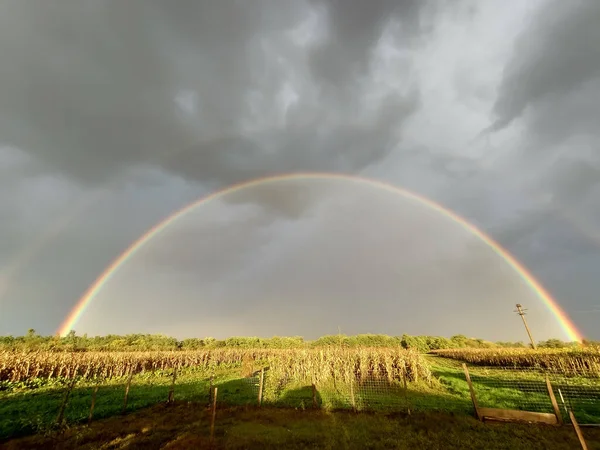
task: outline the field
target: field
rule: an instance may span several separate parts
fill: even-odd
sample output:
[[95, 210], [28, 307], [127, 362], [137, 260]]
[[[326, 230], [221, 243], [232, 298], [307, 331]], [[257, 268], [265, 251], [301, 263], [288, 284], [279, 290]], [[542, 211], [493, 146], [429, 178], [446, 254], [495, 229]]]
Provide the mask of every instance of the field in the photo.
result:
[[591, 374], [600, 378], [600, 347], [581, 349], [538, 349], [534, 351], [527, 349], [447, 349], [431, 351], [437, 355], [463, 361], [474, 365], [546, 369], [552, 371], [575, 375], [580, 374], [585, 376]]
[[[298, 349], [217, 349], [189, 351], [56, 353], [52, 352], [0, 352], [0, 440], [38, 433], [38, 439], [69, 426], [87, 423], [93, 396], [95, 397], [92, 426], [99, 420], [140, 410], [164, 407], [172, 390], [172, 408], [192, 407], [201, 416], [209, 404], [211, 386], [218, 388], [217, 400], [219, 411], [231, 411], [230, 422], [220, 423], [220, 427], [244, 428], [240, 418], [249, 415], [270, 417], [272, 408], [287, 408], [304, 425], [288, 423], [287, 428], [300, 428], [316, 421], [363, 421], [366, 428], [389, 427], [388, 421], [400, 420], [406, 428], [410, 419], [393, 416], [399, 414], [422, 418], [432, 414], [445, 413], [448, 421], [458, 421], [458, 427], [466, 427], [473, 408], [461, 361], [468, 361], [471, 378], [481, 406], [553, 413], [545, 379], [547, 375], [559, 401], [564, 421], [568, 422], [567, 408], [572, 409], [580, 423], [600, 423], [600, 376], [598, 369], [599, 352], [587, 349], [583, 351], [508, 349], [460, 349], [439, 351], [426, 355], [401, 348], [354, 348], [326, 347]], [[278, 432], [265, 430], [264, 446], [272, 445], [265, 436]], [[130, 386], [125, 409], [124, 393], [129, 382]], [[262, 426], [273, 428], [269, 418]], [[357, 416], [347, 414], [352, 411], [363, 412]], [[451, 419], [448, 412], [462, 417]], [[257, 409], [259, 398], [263, 409]]]

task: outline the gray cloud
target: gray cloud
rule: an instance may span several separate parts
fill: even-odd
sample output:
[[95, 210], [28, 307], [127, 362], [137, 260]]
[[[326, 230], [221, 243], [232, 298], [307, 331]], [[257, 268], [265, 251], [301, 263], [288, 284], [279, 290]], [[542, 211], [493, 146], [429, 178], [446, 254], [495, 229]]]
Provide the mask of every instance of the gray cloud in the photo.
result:
[[[416, 96], [392, 95], [378, 103], [368, 117], [357, 120], [355, 110], [365, 105], [359, 78], [366, 75], [367, 66], [357, 73], [350, 70], [355, 61], [366, 63], [386, 23], [397, 15], [408, 20], [419, 12], [421, 2], [380, 2], [365, 8], [362, 2], [327, 2], [327, 15], [321, 19], [328, 31], [326, 39], [313, 50], [304, 50], [293, 42], [303, 34], [295, 30], [314, 15], [306, 4], [284, 1], [274, 8], [271, 2], [178, 2], [176, 6], [155, 2], [108, 2], [52, 5], [39, 1], [25, 3], [12, 1], [4, 4], [0, 28], [0, 54], [12, 63], [0, 68], [0, 133], [4, 141], [29, 152], [49, 166], [81, 182], [99, 183], [138, 164], [157, 164], [198, 180], [225, 184], [250, 177], [288, 170], [358, 170], [389, 152], [394, 131], [417, 106]], [[334, 98], [321, 92], [323, 70], [306, 51], [329, 63], [335, 61], [337, 78], [349, 87]], [[260, 123], [284, 112], [281, 96], [287, 86], [297, 100], [286, 109], [284, 123]], [[175, 99], [188, 92], [187, 112], [182, 110]], [[351, 24], [361, 18], [360, 32]]]
[[[518, 147], [509, 152], [507, 171], [519, 174], [521, 189], [542, 200], [536, 205], [531, 203], [512, 224], [499, 225], [498, 236], [505, 242], [530, 245], [534, 255], [543, 260], [557, 248], [567, 249], [571, 257], [597, 251], [598, 241], [598, 226], [594, 217], [600, 209], [594, 193], [600, 185], [600, 154], [597, 150], [600, 140], [597, 128], [600, 118], [600, 34], [597, 24], [600, 19], [600, 5], [596, 2], [577, 1], [565, 2], [551, 0], [540, 4], [515, 42], [511, 56], [505, 67], [493, 108], [495, 120], [490, 130], [506, 130], [511, 123], [523, 131], [524, 139]], [[577, 240], [568, 236], [569, 232], [578, 234]], [[582, 239], [587, 242], [587, 248], [582, 249]], [[534, 249], [536, 242], [544, 242]], [[540, 251], [540, 247], [547, 247], [546, 251]]]
[[370, 53], [377, 43], [386, 24], [395, 21], [400, 23], [400, 30], [402, 37], [409, 38], [423, 32], [419, 19], [425, 4], [416, 0], [377, 0], [369, 3], [355, 2], [351, 5], [346, 2], [338, 0], [313, 0], [314, 4], [325, 8], [328, 26], [326, 41], [319, 45], [311, 52], [310, 59], [311, 71], [320, 82], [326, 96], [331, 95], [345, 101], [352, 98], [352, 90], [356, 88], [357, 77], [365, 74], [368, 69]]
[[68, 184], [57, 190], [55, 185], [38, 180], [36, 184], [26, 183], [13, 187], [10, 194], [18, 200], [9, 211], [10, 222], [2, 221], [0, 228], [3, 246], [0, 256], [0, 332], [21, 333], [32, 327], [46, 333], [53, 333], [77, 300], [111, 262], [152, 225], [162, 220], [172, 212], [202, 195], [202, 190], [169, 177], [146, 174], [156, 185], [150, 186], [146, 183], [133, 183], [115, 191], [102, 192], [89, 208], [88, 193], [82, 194]]
[[[540, 5], [539, 11], [516, 42], [513, 55], [505, 69], [494, 111], [497, 116], [496, 129], [504, 127], [520, 116], [526, 113], [527, 108], [537, 108], [543, 101], [550, 104], [542, 109], [541, 114], [546, 117], [537, 119], [539, 131], [543, 133], [548, 132], [551, 128], [541, 127], [542, 123], [548, 124], [552, 119], [547, 115], [553, 115], [556, 119], [565, 112], [561, 107], [564, 96], [574, 93], [600, 76], [600, 33], [597, 24], [600, 19], [600, 5], [596, 2], [581, 0], [569, 2], [555, 0]], [[552, 121], [566, 123], [578, 127], [577, 121], [564, 115], [561, 120]], [[584, 102], [584, 108], [592, 102]]]

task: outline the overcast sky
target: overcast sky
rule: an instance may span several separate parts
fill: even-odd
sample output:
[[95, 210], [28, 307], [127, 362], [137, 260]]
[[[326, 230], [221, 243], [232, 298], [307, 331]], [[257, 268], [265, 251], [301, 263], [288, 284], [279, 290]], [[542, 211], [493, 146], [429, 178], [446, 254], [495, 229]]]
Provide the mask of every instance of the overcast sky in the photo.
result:
[[[600, 337], [600, 2], [589, 0], [476, 1], [360, 0], [87, 1], [5, 0], [0, 3], [0, 334], [24, 334], [28, 328], [52, 334], [88, 287], [112, 260], [150, 227], [192, 201], [230, 185], [258, 177], [295, 172], [333, 172], [381, 180], [423, 195], [462, 215], [506, 247], [548, 289], [587, 338]], [[218, 198], [194, 210], [140, 250], [104, 286], [75, 327], [77, 334], [164, 333], [176, 336], [301, 335], [310, 338], [333, 332], [360, 333], [467, 335], [496, 340], [526, 340], [526, 334], [513, 309], [517, 301], [527, 307], [533, 333], [538, 339], [567, 337], [544, 304], [500, 257], [454, 222], [419, 203], [363, 183], [341, 180], [296, 179], [250, 188]]]

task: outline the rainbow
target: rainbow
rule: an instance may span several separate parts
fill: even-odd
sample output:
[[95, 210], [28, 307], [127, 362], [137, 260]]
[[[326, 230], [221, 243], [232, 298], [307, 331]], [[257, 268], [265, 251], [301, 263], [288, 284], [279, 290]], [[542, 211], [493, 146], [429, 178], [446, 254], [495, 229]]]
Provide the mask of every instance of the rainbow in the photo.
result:
[[491, 238], [459, 215], [427, 198], [382, 181], [374, 180], [359, 176], [328, 173], [294, 173], [265, 177], [243, 182], [228, 187], [208, 195], [182, 208], [154, 226], [132, 244], [118, 257], [113, 261], [85, 292], [60, 326], [57, 332], [62, 336], [66, 335], [74, 326], [92, 300], [120, 267], [135, 255], [138, 250], [172, 224], [196, 208], [212, 200], [231, 193], [255, 186], [290, 180], [323, 179], [333, 179], [344, 180], [367, 184], [371, 186], [377, 187], [423, 204], [445, 216], [458, 224], [485, 243], [511, 266], [527, 284], [541, 299], [554, 316], [570, 340], [580, 342], [583, 337], [571, 320], [555, 300], [518, 260]]

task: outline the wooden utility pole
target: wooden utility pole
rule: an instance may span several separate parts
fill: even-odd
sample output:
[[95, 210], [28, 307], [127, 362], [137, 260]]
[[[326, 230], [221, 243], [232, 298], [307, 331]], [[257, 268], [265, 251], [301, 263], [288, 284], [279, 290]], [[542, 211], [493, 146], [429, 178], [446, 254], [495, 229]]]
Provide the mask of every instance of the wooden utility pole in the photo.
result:
[[521, 316], [532, 346], [533, 349], [537, 349], [533, 338], [525, 318], [525, 314], [526, 309], [522, 309], [522, 305], [520, 304], [516, 304], [517, 310], [513, 311], [516, 312]]

